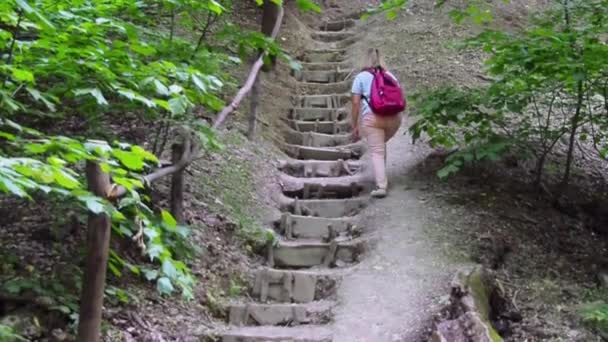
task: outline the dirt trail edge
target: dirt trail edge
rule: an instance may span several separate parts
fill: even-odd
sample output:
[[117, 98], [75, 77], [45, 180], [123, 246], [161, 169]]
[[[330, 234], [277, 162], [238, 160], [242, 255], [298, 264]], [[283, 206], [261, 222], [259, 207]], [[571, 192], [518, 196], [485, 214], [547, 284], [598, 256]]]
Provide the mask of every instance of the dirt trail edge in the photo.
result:
[[448, 292], [449, 278], [456, 268], [454, 264], [445, 259], [439, 248], [430, 242], [425, 232], [431, 221], [429, 216], [434, 214], [424, 206], [424, 193], [420, 183], [410, 176], [410, 171], [427, 156], [425, 152], [409, 143], [412, 139], [402, 133], [406, 129], [407, 123], [388, 145], [388, 171], [390, 193], [387, 198], [373, 202], [361, 215], [366, 226], [372, 228], [375, 236], [373, 246], [360, 264], [344, 277], [338, 291], [340, 304], [336, 312], [334, 342], [378, 341], [420, 341], [427, 331], [433, 315], [441, 306], [439, 298]]

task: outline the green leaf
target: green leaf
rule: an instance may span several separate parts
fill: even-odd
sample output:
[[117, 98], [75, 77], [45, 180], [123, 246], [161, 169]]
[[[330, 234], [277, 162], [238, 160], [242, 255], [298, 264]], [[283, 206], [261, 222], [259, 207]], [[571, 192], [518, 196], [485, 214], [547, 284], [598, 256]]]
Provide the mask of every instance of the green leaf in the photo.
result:
[[192, 77], [192, 80], [197, 87], [204, 93], [207, 92], [207, 89], [204, 83], [198, 76], [193, 74], [191, 77]]
[[101, 198], [92, 196], [83, 196], [79, 197], [80, 202], [81, 200], [85, 204], [88, 210], [95, 214], [100, 214], [104, 212], [105, 212], [105, 207], [104, 202]]
[[27, 86], [26, 90], [34, 99], [34, 100], [38, 101], [43, 102], [48, 109], [52, 112], [56, 112], [56, 107], [54, 103], [50, 102], [41, 92], [35, 89], [28, 87]]
[[67, 315], [69, 315], [72, 311], [70, 308], [64, 305], [58, 305], [50, 308], [51, 310], [55, 310]]
[[122, 273], [115, 264], [111, 261], [108, 262], [108, 267], [110, 271], [113, 275], [117, 277], [121, 277], [122, 275]]
[[16, 3], [19, 8], [25, 13], [31, 16], [33, 15], [35, 19], [36, 19], [41, 23], [48, 29], [54, 28], [50, 21], [43, 16], [42, 15], [39, 11], [33, 8], [24, 0], [15, 0]]
[[34, 83], [34, 77], [33, 73], [27, 70], [12, 67], [12, 73], [13, 77], [16, 81], [21, 82]]
[[158, 158], [153, 154], [147, 151], [141, 147], [137, 145], [135, 145], [131, 147], [131, 151], [135, 154], [146, 160], [151, 161], [157, 163], [159, 162]]
[[112, 150], [112, 155], [118, 159], [123, 165], [129, 169], [137, 171], [142, 170], [144, 166], [144, 161], [142, 157], [134, 153], [129, 152], [118, 149]]
[[444, 167], [437, 172], [437, 176], [441, 179], [445, 179], [446, 178], [450, 175], [460, 170], [460, 169], [458, 166], [451, 164]]
[[175, 231], [177, 226], [177, 222], [173, 216], [172, 214], [165, 210], [161, 210], [161, 215], [163, 222], [171, 231]]
[[67, 189], [74, 189], [80, 186], [80, 182], [72, 176], [70, 175], [66, 172], [62, 170], [58, 169], [54, 170], [53, 175], [54, 179], [58, 184]]
[[163, 261], [162, 266], [162, 271], [164, 275], [172, 279], [176, 278], [178, 276], [178, 272], [173, 263], [168, 257], [167, 259]]
[[10, 179], [6, 178], [3, 178], [1, 174], [0, 175], [0, 188], [3, 192], [7, 192], [18, 197], [25, 198], [25, 197], [29, 197], [27, 193], [23, 188], [16, 184]]
[[208, 6], [209, 10], [219, 15], [220, 13], [221, 15], [224, 10], [224, 8], [221, 4], [214, 0], [207, 0], [209, 1]]
[[160, 294], [165, 295], [170, 295], [173, 293], [174, 289], [170, 279], [166, 277], [162, 277], [157, 280], [157, 289]]
[[309, 11], [313, 11], [319, 13], [321, 12], [321, 9], [319, 5], [310, 0], [296, 0], [296, 4], [300, 10], [301, 10], [305, 12]]
[[3, 138], [9, 141], [14, 141], [16, 138], [17, 137], [13, 134], [8, 133], [6, 132], [0, 131], [0, 138]]
[[154, 82], [154, 86], [155, 84], [156, 91], [159, 95], [163, 95], [166, 96], [170, 94], [168, 88], [158, 80], [155, 79]]
[[89, 95], [94, 97], [99, 105], [105, 106], [109, 104], [102, 93], [100, 89], [96, 88], [88, 88], [84, 89], [78, 89], [74, 90], [74, 94], [77, 96], [85, 95]]
[[178, 115], [185, 114], [186, 110], [186, 105], [185, 101], [183, 97], [177, 97], [169, 100], [169, 104], [170, 112], [174, 115]]
[[159, 273], [157, 270], [147, 269], [142, 269], [143, 273], [146, 280], [151, 281], [156, 280], [158, 277]]

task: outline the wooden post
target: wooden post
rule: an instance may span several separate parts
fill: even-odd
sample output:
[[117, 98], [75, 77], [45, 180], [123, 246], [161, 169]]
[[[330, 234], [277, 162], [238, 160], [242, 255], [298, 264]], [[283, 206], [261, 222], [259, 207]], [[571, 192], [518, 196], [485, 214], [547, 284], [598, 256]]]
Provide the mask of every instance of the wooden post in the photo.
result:
[[[282, 7], [277, 5], [271, 1], [264, 1], [261, 28], [261, 32], [267, 36], [272, 37], [273, 31], [277, 22]], [[271, 61], [271, 65], [265, 65], [262, 70], [267, 72], [273, 69], [276, 62], [276, 56], [269, 56]]]
[[249, 124], [248, 129], [247, 136], [249, 140], [254, 140], [255, 136], [256, 129], [257, 123], [257, 117], [259, 104], [260, 86], [260, 79], [262, 75], [260, 73], [254, 82], [251, 90], [250, 97], [250, 103]]
[[[171, 192], [170, 209], [172, 214], [176, 220], [179, 224], [183, 224], [184, 222], [183, 204], [184, 190], [184, 173], [182, 169], [172, 174]], [[183, 144], [173, 144], [172, 147], [172, 164], [175, 165], [181, 160], [183, 154], [185, 153]]]
[[[99, 342], [100, 334], [102, 315], [102, 310], [111, 231], [111, 219], [106, 213], [98, 214], [89, 213], [87, 237], [87, 252], [80, 306], [79, 324], [77, 341], [86, 342]], [[96, 163], [88, 161], [86, 165], [86, 174], [89, 190], [98, 197], [106, 198], [108, 189], [110, 189], [110, 178], [108, 174], [103, 172], [100, 166]]]

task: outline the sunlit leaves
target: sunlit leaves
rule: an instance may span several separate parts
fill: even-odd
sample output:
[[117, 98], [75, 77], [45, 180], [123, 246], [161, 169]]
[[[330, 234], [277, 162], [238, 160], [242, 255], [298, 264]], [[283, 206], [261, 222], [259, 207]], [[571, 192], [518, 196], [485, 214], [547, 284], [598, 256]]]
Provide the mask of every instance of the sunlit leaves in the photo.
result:
[[392, 20], [396, 18], [399, 10], [400, 10], [407, 5], [407, 0], [384, 0], [378, 6], [368, 8], [366, 12], [362, 15], [361, 19], [366, 19], [373, 15], [376, 15], [382, 13], [386, 14], [387, 19]]
[[296, 3], [299, 9], [306, 12], [307, 11], [321, 12], [321, 10], [320, 6], [311, 0], [296, 0]]
[[30, 71], [22, 69], [16, 68], [12, 68], [12, 73], [13, 77], [16, 81], [21, 82], [33, 83], [34, 81], [34, 75]]
[[175, 230], [177, 226], [177, 222], [173, 216], [168, 211], [164, 210], [162, 210], [161, 213], [161, 217], [163, 222], [166, 226], [167, 227], [172, 230]]

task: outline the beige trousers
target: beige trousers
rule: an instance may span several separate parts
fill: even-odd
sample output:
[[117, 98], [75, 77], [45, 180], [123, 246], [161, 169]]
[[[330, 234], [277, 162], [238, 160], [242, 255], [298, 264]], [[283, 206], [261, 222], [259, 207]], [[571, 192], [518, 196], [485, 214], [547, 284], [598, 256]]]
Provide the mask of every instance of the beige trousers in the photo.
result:
[[393, 116], [379, 116], [372, 113], [368, 113], [363, 118], [361, 125], [362, 136], [366, 139], [371, 156], [372, 167], [374, 172], [376, 184], [380, 189], [387, 189], [388, 183], [386, 175], [386, 142], [393, 137], [400, 127], [402, 120], [401, 114]]

